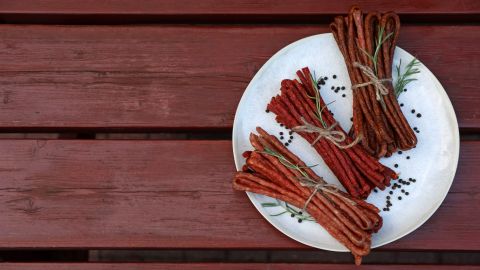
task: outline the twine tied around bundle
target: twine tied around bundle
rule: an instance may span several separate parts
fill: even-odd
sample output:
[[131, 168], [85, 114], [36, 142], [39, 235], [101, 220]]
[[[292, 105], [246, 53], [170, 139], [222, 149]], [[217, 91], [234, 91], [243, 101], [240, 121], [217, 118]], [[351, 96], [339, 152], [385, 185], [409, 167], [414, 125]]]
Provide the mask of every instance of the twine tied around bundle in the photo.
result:
[[337, 186], [323, 182], [316, 181], [308, 177], [300, 177], [299, 179], [298, 177], [301, 186], [306, 187], [312, 188], [313, 190], [312, 192], [306, 201], [302, 209], [304, 212], [315, 195], [318, 191], [327, 192], [333, 194], [333, 195], [341, 197], [341, 199], [346, 201], [353, 205], [356, 205], [356, 203], [346, 197], [341, 195]]
[[362, 136], [358, 136], [354, 141], [347, 145], [341, 145], [340, 143], [344, 142], [347, 138], [345, 134], [341, 131], [333, 130], [339, 124], [336, 122], [330, 126], [325, 128], [316, 126], [309, 123], [302, 117], [301, 119], [304, 125], [293, 127], [292, 130], [296, 132], [317, 133], [318, 135], [316, 139], [310, 144], [313, 145], [318, 142], [322, 137], [329, 140], [339, 148], [344, 149], [350, 148], [357, 144], [360, 140]]
[[391, 82], [392, 80], [391, 78], [381, 79], [378, 78], [370, 67], [366, 66], [363, 65], [358, 62], [354, 62], [353, 65], [354, 67], [358, 68], [362, 71], [365, 76], [367, 76], [370, 81], [368, 82], [357, 84], [352, 86], [353, 91], [354, 90], [358, 88], [370, 85], [373, 85], [376, 90], [376, 97], [377, 101], [381, 101], [381, 95], [388, 95], [389, 91], [386, 87], [385, 88], [384, 82]]

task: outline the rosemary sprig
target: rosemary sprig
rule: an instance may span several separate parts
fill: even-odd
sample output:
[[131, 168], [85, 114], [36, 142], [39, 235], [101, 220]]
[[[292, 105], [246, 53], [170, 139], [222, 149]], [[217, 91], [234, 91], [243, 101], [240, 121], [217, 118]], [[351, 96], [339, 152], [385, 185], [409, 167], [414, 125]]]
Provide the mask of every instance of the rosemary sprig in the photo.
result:
[[399, 63], [400, 64], [396, 66], [397, 76], [397, 80], [394, 87], [396, 97], [398, 98], [407, 84], [418, 79], [410, 77], [416, 74], [420, 73], [420, 71], [417, 67], [421, 64], [419, 63], [418, 59], [414, 58], [405, 66], [405, 70], [403, 74], [400, 73], [401, 67], [401, 58]]
[[260, 152], [262, 153], [276, 157], [283, 165], [291, 169], [293, 169], [299, 171], [304, 177], [308, 177], [308, 175], [305, 171], [304, 169], [307, 168], [311, 168], [316, 166], [319, 164], [303, 167], [305, 166], [299, 166], [298, 164], [294, 164], [291, 162], [289, 160], [279, 153], [268, 148], [264, 148], [264, 149], [265, 150]]
[[366, 56], [370, 58], [370, 59], [373, 63], [374, 67], [374, 71], [377, 76], [378, 76], [377, 65], [378, 59], [378, 55], [380, 51], [381, 47], [385, 41], [393, 35], [393, 32], [388, 33], [382, 40], [382, 37], [385, 31], [385, 27], [379, 27], [378, 35], [376, 39], [376, 45], [373, 56], [371, 55], [363, 49], [359, 48]]
[[[317, 118], [321, 123], [323, 127], [323, 128], [327, 128], [327, 124], [326, 123], [323, 119], [322, 114], [323, 110], [327, 108], [330, 104], [334, 103], [336, 101], [333, 101], [329, 103], [322, 107], [321, 108], [320, 97], [320, 91], [318, 87], [318, 83], [321, 79], [321, 76], [318, 80], [311, 76], [310, 78], [314, 88], [315, 96], [310, 96], [307, 94], [308, 97], [315, 100], [316, 108], [317, 109], [315, 113], [315, 114]], [[313, 76], [315, 76], [315, 72], [314, 70], [314, 74]]]
[[285, 202], [283, 202], [277, 199], [275, 204], [270, 202], [268, 203], [262, 203], [261, 205], [266, 208], [269, 207], [282, 207], [284, 210], [280, 212], [275, 214], [271, 214], [270, 216], [280, 216], [284, 214], [288, 213], [294, 217], [295, 217], [300, 220], [311, 221], [315, 221], [311, 216], [296, 209], [292, 206]]

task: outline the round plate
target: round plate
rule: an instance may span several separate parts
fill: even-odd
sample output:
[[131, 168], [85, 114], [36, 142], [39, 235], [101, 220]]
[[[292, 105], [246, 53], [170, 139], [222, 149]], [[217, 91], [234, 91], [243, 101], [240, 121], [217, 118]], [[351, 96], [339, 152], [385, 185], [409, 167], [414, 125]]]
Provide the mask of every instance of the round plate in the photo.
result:
[[[394, 190], [390, 187], [383, 191], [372, 192], [367, 201], [382, 209], [386, 206], [386, 196], [390, 196], [392, 205], [389, 210], [380, 213], [384, 220], [382, 229], [373, 236], [372, 247], [382, 246], [406, 235], [420, 226], [433, 214], [443, 201], [452, 183], [457, 165], [459, 153], [459, 136], [457, 120], [451, 103], [444, 89], [435, 77], [422, 63], [419, 74], [414, 75], [417, 80], [410, 83], [399, 97], [399, 103], [403, 104], [402, 110], [411, 126], [416, 127], [418, 140], [417, 148], [401, 153], [395, 153], [392, 157], [381, 159], [381, 162], [398, 172], [401, 179], [409, 182]], [[291, 44], [281, 50], [268, 60], [251, 81], [243, 95], [236, 112], [233, 131], [233, 150], [236, 167], [239, 171], [246, 160], [241, 156], [244, 151], [252, 149], [248, 139], [250, 134], [258, 125], [279, 138], [279, 131], [288, 134], [288, 130], [276, 123], [274, 114], [264, 111], [271, 98], [279, 93], [281, 80], [288, 78], [293, 79], [297, 70], [307, 67], [318, 76], [327, 77], [326, 84], [321, 86], [321, 94], [326, 103], [336, 101], [328, 106], [337, 120], [346, 131], [351, 127], [352, 105], [352, 94], [346, 66], [332, 34], [321, 34], [302, 39]], [[347, 251], [347, 249], [334, 239], [317, 223], [310, 221], [300, 223], [288, 214], [272, 216], [282, 211], [282, 207], [262, 207], [262, 203], [275, 202], [272, 198], [247, 192], [250, 199], [259, 212], [275, 227], [283, 233], [299, 242], [317, 248], [334, 251]], [[340, 185], [338, 181], [316, 151], [302, 138], [296, 133], [288, 148], [309, 165], [319, 164], [312, 169], [329, 182]], [[413, 59], [412, 55], [397, 47], [395, 51], [394, 67], [402, 61], [402, 68]], [[341, 86], [345, 86], [345, 90], [333, 91]], [[289, 139], [289, 135], [285, 135], [284, 142]], [[407, 181], [410, 177], [416, 181]]]

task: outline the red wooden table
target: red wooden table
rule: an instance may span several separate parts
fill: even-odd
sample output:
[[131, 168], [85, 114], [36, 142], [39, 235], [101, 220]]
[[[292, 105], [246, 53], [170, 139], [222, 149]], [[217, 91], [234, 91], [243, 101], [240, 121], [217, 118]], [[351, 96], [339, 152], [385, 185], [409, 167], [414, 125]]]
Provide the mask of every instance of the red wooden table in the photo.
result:
[[[313, 251], [283, 235], [261, 217], [243, 193], [231, 190], [231, 179], [234, 169], [230, 136], [236, 106], [248, 82], [267, 59], [284, 46], [303, 37], [328, 31], [327, 23], [336, 15], [347, 12], [352, 2], [303, 0], [291, 1], [191, 1], [105, 0], [65, 1], [55, 0], [31, 1], [1, 0], [0, 5], [0, 116], [0, 248], [21, 257], [32, 249], [54, 252], [111, 249], [133, 250], [154, 249], [158, 252], [188, 250], [197, 252], [246, 250], [250, 252]], [[480, 186], [478, 176], [480, 172], [480, 94], [478, 84], [480, 72], [480, 0], [446, 1], [362, 1], [355, 2], [364, 9], [396, 10], [400, 15], [403, 23], [399, 45], [422, 60], [443, 84], [455, 108], [462, 136], [459, 166], [450, 193], [438, 211], [427, 223], [411, 234], [374, 252], [393, 254], [404, 252], [419, 254], [466, 253], [478, 259], [480, 247]], [[94, 263], [86, 256], [83, 263], [58, 263], [54, 260], [40, 264], [14, 262], [0, 264], [0, 269], [290, 269], [349, 269], [351, 265], [313, 264], [293, 264], [287, 260], [266, 258], [252, 263], [247, 259], [216, 259], [212, 262], [195, 263], [185, 258], [174, 263]], [[392, 269], [479, 269], [475, 265], [445, 266], [400, 264]], [[384, 265], [399, 261], [386, 258], [364, 267], [371, 269], [384, 269]]]

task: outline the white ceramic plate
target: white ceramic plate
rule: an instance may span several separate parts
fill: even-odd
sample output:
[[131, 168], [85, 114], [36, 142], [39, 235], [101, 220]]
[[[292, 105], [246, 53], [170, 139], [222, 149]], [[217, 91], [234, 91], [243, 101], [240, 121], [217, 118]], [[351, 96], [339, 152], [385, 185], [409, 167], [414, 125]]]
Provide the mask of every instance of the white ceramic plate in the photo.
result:
[[[454, 178], [459, 154], [459, 136], [457, 120], [451, 103], [444, 89], [432, 73], [423, 64], [419, 66], [421, 72], [415, 76], [418, 80], [409, 84], [399, 98], [399, 102], [404, 104], [402, 109], [411, 126], [419, 129], [417, 148], [381, 160], [382, 163], [397, 171], [402, 179], [414, 178], [416, 181], [395, 190], [389, 188], [370, 195], [367, 201], [382, 209], [386, 206], [386, 196], [390, 196], [393, 205], [389, 210], [380, 212], [384, 220], [382, 229], [373, 236], [372, 247], [378, 247], [399, 239], [421, 226], [438, 208], [446, 196]], [[240, 170], [245, 161], [241, 153], [252, 149], [248, 139], [250, 133], [255, 131], [255, 126], [260, 126], [273, 135], [279, 136], [279, 132], [289, 133], [275, 121], [273, 113], [266, 113], [266, 107], [272, 96], [279, 94], [281, 80], [288, 78], [293, 79], [297, 70], [307, 66], [318, 75], [329, 77], [319, 91], [326, 102], [336, 101], [328, 107], [345, 130], [350, 129], [352, 112], [352, 94], [346, 66], [332, 34], [321, 34], [302, 39], [291, 44], [281, 50], [268, 60], [251, 81], [243, 95], [235, 116], [233, 132], [233, 148], [236, 167]], [[288, 236], [304, 244], [317, 248], [334, 251], [348, 251], [317, 223], [308, 221], [300, 223], [288, 214], [277, 216], [271, 215], [282, 211], [281, 207], [262, 207], [262, 203], [276, 201], [272, 198], [248, 192], [249, 198], [260, 213], [275, 227]], [[320, 164], [312, 169], [331, 183], [339, 184], [337, 179], [312, 147], [297, 134], [293, 134], [294, 138], [288, 148], [310, 165]], [[414, 57], [400, 48], [395, 49], [394, 66], [402, 59], [402, 68]], [[334, 91], [330, 89], [345, 86], [346, 90]], [[399, 164], [396, 169], [393, 164]]]

